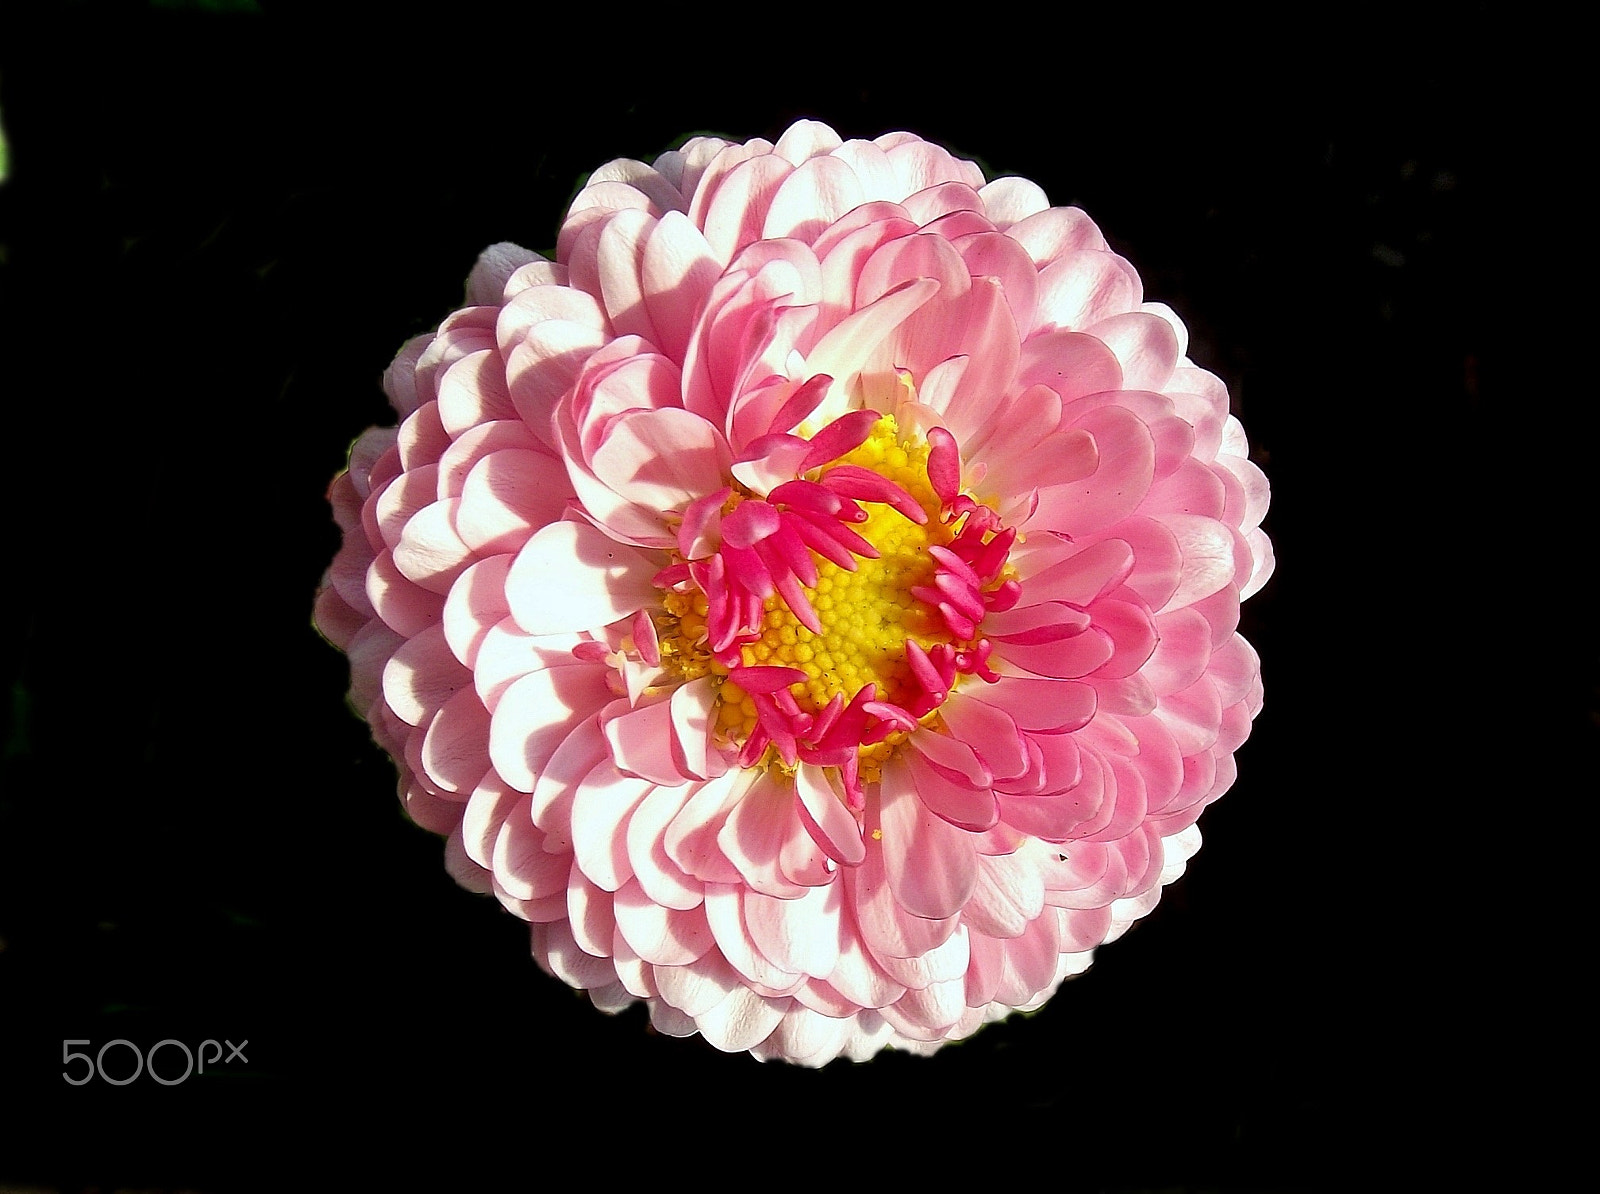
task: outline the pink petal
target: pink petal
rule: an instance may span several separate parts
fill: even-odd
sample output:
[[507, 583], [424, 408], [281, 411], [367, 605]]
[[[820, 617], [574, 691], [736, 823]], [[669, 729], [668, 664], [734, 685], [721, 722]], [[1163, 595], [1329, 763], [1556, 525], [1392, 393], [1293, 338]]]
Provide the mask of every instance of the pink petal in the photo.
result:
[[626, 826], [634, 811], [655, 786], [648, 781], [624, 775], [609, 761], [603, 761], [592, 770], [579, 785], [574, 797], [572, 811], [573, 848], [575, 861], [588, 879], [604, 890], [615, 892], [634, 876], [626, 845]]
[[801, 765], [795, 772], [795, 787], [806, 829], [834, 861], [846, 866], [858, 866], [866, 855], [860, 826], [845, 804], [842, 794], [836, 791], [826, 770], [808, 765]]
[[798, 898], [806, 889], [788, 880], [779, 869], [779, 857], [792, 835], [805, 833], [794, 810], [794, 793], [786, 786], [781, 786], [765, 773], [761, 773], [732, 811], [717, 837], [718, 845], [753, 890], [786, 899]]
[[1022, 746], [1017, 724], [1007, 713], [992, 705], [957, 692], [940, 708], [941, 717], [956, 738], [975, 745], [979, 755], [997, 778], [1003, 779], [1019, 775], [1026, 769], [1028, 758]]
[[556, 749], [581, 721], [595, 713], [612, 699], [603, 668], [565, 667], [532, 672], [513, 683], [498, 702], [491, 717], [490, 756], [496, 770], [512, 786], [531, 793], [544, 766]]
[[530, 634], [546, 634], [595, 629], [628, 616], [656, 599], [652, 579], [662, 562], [617, 542], [584, 522], [558, 522], [540, 529], [519, 552], [507, 577], [507, 595], [511, 610], [519, 625]]
[[632, 709], [603, 721], [602, 728], [611, 749], [611, 757], [620, 771], [663, 785], [676, 787], [687, 781], [673, 754], [674, 735], [670, 699], [662, 699]]
[[504, 367], [497, 352], [487, 349], [469, 354], [451, 365], [438, 380], [438, 413], [443, 427], [453, 439], [468, 429], [492, 421], [513, 419], [516, 414], [507, 383]]
[[613, 907], [617, 928], [629, 945], [644, 961], [656, 966], [687, 966], [699, 961], [713, 946], [713, 936], [701, 906], [681, 911], [664, 907], [653, 900], [636, 879], [629, 879], [617, 892]]
[[896, 902], [914, 916], [936, 921], [956, 915], [970, 896], [976, 881], [976, 854], [969, 834], [932, 813], [918, 796], [914, 777], [901, 757], [892, 758], [883, 768], [881, 818], [884, 867]]
[[611, 423], [604, 443], [590, 459], [596, 476], [624, 500], [658, 511], [678, 511], [697, 497], [721, 487], [732, 460], [727, 444], [712, 426], [700, 418], [683, 410], [665, 409], [624, 414]]
[[426, 775], [445, 792], [462, 794], [463, 798], [474, 789], [490, 768], [488, 745], [490, 715], [471, 687], [458, 692], [443, 705], [430, 724], [421, 747], [421, 758]]
[[699, 906], [703, 901], [703, 886], [682, 871], [665, 851], [665, 831], [695, 793], [692, 785], [677, 787], [658, 787], [648, 794], [636, 809], [628, 824], [626, 842], [629, 859], [637, 881], [651, 900], [666, 907], [683, 910]]
[[807, 888], [805, 894], [795, 899], [780, 899], [754, 892], [745, 894], [743, 905], [744, 920], [751, 938], [764, 955], [783, 970], [826, 979], [837, 965], [839, 950], [839, 922], [843, 892], [838, 884]]
[[[971, 785], [947, 770], [932, 766], [927, 755], [918, 751], [905, 754], [904, 762], [916, 787], [917, 794], [929, 813], [957, 828], [972, 833], [981, 832], [992, 827], [998, 820], [998, 804], [989, 784]], [[913, 741], [939, 737], [929, 732], [914, 734]]]
[[[556, 463], [543, 453], [520, 449], [505, 449], [490, 453], [478, 461], [465, 480], [456, 517], [456, 529], [463, 542], [481, 556], [517, 551], [525, 544], [533, 531], [559, 519], [567, 507], [568, 487], [565, 476], [552, 467]], [[553, 485], [549, 482], [553, 472], [557, 482]]]

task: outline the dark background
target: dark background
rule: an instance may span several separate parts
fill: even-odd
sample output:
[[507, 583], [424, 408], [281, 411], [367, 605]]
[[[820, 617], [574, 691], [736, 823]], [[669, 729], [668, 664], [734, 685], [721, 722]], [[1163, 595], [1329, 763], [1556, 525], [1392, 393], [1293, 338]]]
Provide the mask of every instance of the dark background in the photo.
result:
[[[0, 902], [0, 1179], [48, 1189], [318, 1187], [446, 1176], [443, 1190], [543, 1182], [566, 1155], [608, 1182], [825, 1182], [858, 1166], [917, 1180], [975, 1155], [997, 1181], [1036, 1169], [1058, 1188], [1237, 1192], [1401, 1188], [1476, 1148], [1455, 1118], [1497, 1048], [1473, 1030], [1486, 963], [1462, 960], [1462, 923], [1496, 916], [1450, 895], [1466, 862], [1449, 842], [1486, 761], [1484, 660], [1462, 574], [1496, 524], [1494, 487], [1473, 481], [1499, 449], [1507, 356], [1497, 327], [1501, 149], [1522, 132], [1505, 104], [1505, 9], [1485, 4], [1409, 18], [1359, 13], [1301, 27], [1166, 25], [1153, 13], [1104, 29], [1077, 14], [951, 29], [931, 54], [906, 30], [862, 32], [808, 11], [780, 34], [669, 22], [635, 27], [618, 12], [385, 11], [354, 24], [267, 4], [59, 5], [0, 35], [0, 115], [11, 150], [0, 202], [8, 539]], [[392, 420], [377, 380], [398, 346], [451, 311], [478, 250], [502, 239], [546, 250], [582, 174], [619, 155], [650, 159], [694, 130], [770, 138], [804, 115], [860, 137], [904, 127], [1084, 207], [1192, 331], [1191, 357], [1223, 376], [1271, 483], [1278, 575], [1243, 615], [1264, 662], [1266, 702], [1232, 792], [1201, 820], [1207, 844], [1155, 912], [1044, 1008], [927, 1060], [898, 1055], [804, 1072], [653, 1035], [640, 1009], [610, 1019], [535, 968], [521, 922], [447, 878], [438, 841], [400, 817], [391, 768], [344, 705], [345, 661], [310, 629], [310, 600], [338, 538], [322, 496], [357, 433]], [[64, 1082], [61, 1041], [248, 1040], [247, 1060], [170, 1087]], [[1583, 677], [1555, 693], [1553, 734], [1578, 730]]]

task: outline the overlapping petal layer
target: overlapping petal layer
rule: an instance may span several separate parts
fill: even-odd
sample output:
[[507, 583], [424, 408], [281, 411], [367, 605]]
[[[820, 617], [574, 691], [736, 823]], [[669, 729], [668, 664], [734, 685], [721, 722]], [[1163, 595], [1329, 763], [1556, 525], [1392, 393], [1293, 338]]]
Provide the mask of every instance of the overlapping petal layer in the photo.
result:
[[536, 959], [608, 1011], [644, 999], [659, 1030], [813, 1066], [894, 1046], [925, 1052], [1018, 1009], [1034, 1009], [1153, 904], [1200, 844], [1195, 820], [1234, 780], [1234, 756], [1262, 703], [1257, 655], [1236, 631], [1240, 601], [1265, 584], [1274, 560], [1260, 525], [1269, 495], [1221, 382], [1186, 358], [1186, 332], [1080, 210], [1050, 207], [1039, 187], [1016, 177], [986, 183], [977, 167], [907, 133], [847, 143], [823, 124], [800, 122], [773, 144], [698, 138], [650, 163], [616, 161], [593, 173], [562, 225], [555, 262], [508, 244], [486, 250], [468, 282], [468, 305], [402, 350], [384, 380], [401, 424], [362, 435], [330, 495], [344, 539], [317, 600], [317, 625], [352, 661], [352, 699], [398, 767], [410, 816], [446, 837], [451, 873], [531, 922]]

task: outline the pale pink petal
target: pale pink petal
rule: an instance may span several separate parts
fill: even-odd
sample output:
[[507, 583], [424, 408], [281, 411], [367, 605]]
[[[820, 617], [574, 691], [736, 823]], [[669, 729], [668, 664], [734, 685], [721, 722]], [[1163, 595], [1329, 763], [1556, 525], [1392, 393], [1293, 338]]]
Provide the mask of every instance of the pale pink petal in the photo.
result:
[[1103, 250], [1108, 246], [1096, 224], [1082, 210], [1075, 208], [1051, 208], [1026, 217], [1007, 231], [1026, 249], [1034, 261], [1042, 267], [1062, 258], [1066, 253], [1077, 250]]
[[503, 367], [497, 353], [492, 350], [482, 350], [468, 355], [450, 366], [439, 380], [438, 412], [444, 429], [454, 438], [466, 430], [480, 424], [514, 417], [515, 413]]
[[941, 715], [950, 731], [956, 738], [975, 745], [978, 753], [996, 778], [1003, 779], [1018, 776], [1026, 768], [1028, 760], [1020, 739], [1017, 722], [1002, 709], [978, 699], [970, 699], [958, 691], [942, 706]]
[[[1098, 456], [1097, 470], [1084, 480], [1040, 488], [1039, 505], [1033, 520], [1036, 524], [1083, 537], [1111, 526], [1137, 509], [1154, 477], [1155, 441], [1144, 421], [1119, 407], [1098, 407], [1080, 416], [1071, 425], [1093, 435]], [[1072, 419], [1069, 411], [1063, 419]]]
[[528, 796], [520, 796], [501, 824], [492, 848], [491, 867], [495, 880], [507, 894], [518, 900], [533, 901], [564, 892], [568, 886], [571, 866], [569, 857], [549, 853], [543, 849], [543, 836], [527, 817]]
[[804, 888], [788, 880], [779, 869], [779, 857], [790, 837], [805, 832], [795, 811], [795, 799], [792, 789], [780, 785], [769, 776], [761, 774], [733, 810], [717, 837], [718, 845], [753, 890], [782, 898], [795, 898], [804, 894]]
[[663, 512], [681, 510], [696, 498], [721, 486], [733, 460], [725, 439], [705, 420], [681, 410], [668, 409], [625, 414], [611, 422], [604, 445], [589, 460], [596, 476], [626, 501]]
[[629, 945], [645, 961], [654, 966], [686, 966], [697, 962], [712, 948], [713, 938], [702, 907], [680, 910], [664, 907], [653, 900], [636, 879], [630, 879], [617, 891], [613, 907], [618, 929]]
[[626, 846], [626, 828], [633, 811], [654, 788], [653, 783], [622, 774], [610, 761], [603, 761], [592, 770], [577, 787], [572, 806], [573, 848], [575, 861], [586, 877], [603, 890], [615, 892], [634, 876]]
[[561, 521], [542, 528], [522, 548], [511, 567], [506, 585], [511, 611], [520, 626], [532, 635], [595, 629], [628, 616], [653, 601], [655, 592], [651, 580], [663, 563], [618, 542], [585, 523]]
[[730, 261], [740, 249], [760, 238], [766, 214], [782, 183], [793, 171], [793, 167], [776, 155], [763, 155], [750, 158], [736, 166], [720, 180], [701, 226], [713, 254], [721, 261]]
[[805, 977], [777, 966], [756, 947], [745, 925], [742, 907], [748, 890], [741, 885], [711, 883], [706, 885], [705, 914], [721, 953], [733, 967], [751, 983], [776, 991], [785, 991], [803, 982]]
[[490, 868], [492, 856], [501, 827], [511, 815], [527, 818], [530, 797], [509, 787], [492, 770], [484, 776], [467, 801], [461, 826], [464, 851], [479, 867]]
[[997, 179], [983, 186], [979, 192], [986, 213], [998, 228], [1005, 229], [1022, 220], [1049, 209], [1048, 199], [1044, 191], [1036, 184], [1026, 179], [1012, 176]]
[[555, 485], [549, 484], [547, 464], [552, 462], [544, 454], [523, 449], [507, 448], [484, 455], [466, 477], [456, 515], [456, 529], [462, 541], [480, 556], [518, 551], [534, 531], [561, 518], [569, 499], [563, 476]]
[[421, 747], [421, 761], [426, 775], [446, 793], [459, 793], [464, 800], [490, 769], [488, 745], [490, 715], [471, 687], [457, 693], [443, 704], [429, 726]]
[[428, 505], [408, 520], [393, 553], [394, 562], [400, 573], [420, 586], [438, 594], [446, 595], [454, 581], [472, 561], [472, 551], [460, 538], [454, 527], [460, 500], [453, 498]]
[[459, 663], [450, 651], [441, 627], [434, 625], [401, 645], [384, 668], [383, 677], [384, 696], [390, 708], [407, 724], [418, 725], [470, 682], [470, 675]]
[[540, 475], [547, 484], [570, 494], [564, 467], [532, 434], [520, 419], [490, 421], [466, 430], [440, 456], [437, 491], [440, 498], [459, 497], [471, 470], [486, 455], [504, 449], [523, 449], [547, 454], [540, 466]]
[[987, 782], [972, 784], [944, 769], [934, 766], [924, 747], [941, 737], [926, 731], [913, 736], [919, 749], [904, 756], [904, 765], [909, 772], [918, 796], [928, 812], [958, 828], [973, 833], [981, 832], [993, 826], [1000, 815], [995, 795]]
[[392, 553], [384, 550], [378, 554], [367, 568], [365, 593], [373, 612], [397, 633], [407, 637], [420, 633], [439, 620], [444, 604], [439, 594], [423, 588], [404, 577], [394, 563]]
[[507, 380], [511, 400], [517, 413], [541, 441], [553, 449], [557, 446], [550, 428], [550, 420], [556, 403], [571, 389], [588, 357], [605, 342], [605, 333], [587, 325], [565, 320], [550, 319], [537, 324], [512, 348], [507, 359]]
[[847, 163], [836, 157], [820, 156], [807, 159], [782, 181], [767, 211], [763, 231], [764, 238], [792, 238], [809, 243], [838, 218], [866, 201], [859, 179]]
[[513, 557], [509, 555], [497, 555], [481, 559], [463, 572], [453, 585], [442, 609], [441, 624], [447, 643], [460, 662], [469, 668], [473, 666], [479, 650], [490, 630], [509, 616], [509, 603], [505, 595], [505, 583]]
[[806, 894], [794, 899], [781, 899], [755, 892], [746, 894], [743, 905], [746, 926], [754, 942], [764, 955], [783, 970], [824, 979], [835, 970], [839, 952], [839, 921], [842, 905], [843, 889], [838, 883], [806, 889]]
[[801, 814], [807, 830], [829, 856], [842, 865], [851, 866], [859, 865], [866, 855], [860, 825], [846, 807], [841, 793], [835, 790], [827, 774], [820, 768], [803, 765], [796, 769], [795, 780], [796, 794], [802, 806]]
[[532, 792], [544, 766], [558, 746], [582, 720], [593, 715], [612, 698], [601, 669], [585, 667], [564, 667], [532, 672], [513, 683], [499, 700], [492, 714], [489, 747], [495, 769], [507, 783], [521, 791]]
[[656, 783], [675, 787], [688, 781], [675, 757], [672, 707], [669, 698], [637, 707], [605, 720], [602, 727], [614, 762], [621, 771]]
[[911, 771], [897, 758], [883, 768], [881, 820], [885, 869], [896, 901], [911, 914], [931, 921], [952, 917], [970, 897], [976, 878], [976, 852], [967, 833], [932, 813], [918, 796]]
[[754, 782], [757, 773], [743, 770], [731, 770], [723, 776], [713, 779], [700, 786], [669, 826], [664, 842], [667, 854], [685, 873], [703, 881], [731, 884], [741, 882], [740, 873], [719, 847], [718, 837], [731, 811]]
[[791, 1001], [766, 998], [746, 988], [737, 987], [723, 1001], [695, 1020], [705, 1039], [715, 1047], [726, 1052], [739, 1052], [753, 1048], [769, 1035], [781, 1020]]
[[680, 213], [670, 212], [657, 222], [646, 237], [640, 269], [641, 285], [656, 344], [674, 361], [683, 361], [697, 311], [721, 270], [699, 230]]
[[744, 980], [718, 952], [711, 952], [691, 965], [655, 968], [654, 977], [663, 1000], [669, 1005], [692, 1017], [704, 1014], [723, 1000]]
[[842, 142], [838, 134], [825, 123], [812, 120], [799, 120], [789, 127], [773, 146], [773, 152], [798, 167], [810, 159], [828, 154], [839, 148]]
[[597, 717], [591, 715], [577, 721], [561, 739], [531, 783], [530, 817], [546, 836], [546, 849], [556, 852], [569, 852], [572, 845], [571, 809], [579, 787], [593, 770], [610, 756]]
[[1131, 390], [1161, 390], [1171, 376], [1181, 355], [1176, 335], [1171, 324], [1157, 316], [1139, 311], [1128, 311], [1102, 320], [1088, 328], [1088, 332], [1106, 344], [1116, 355], [1121, 366], [1124, 388]]
[[972, 896], [963, 913], [974, 934], [974, 958], [977, 954], [976, 942], [978, 934], [1004, 938], [1019, 937], [1044, 910], [1045, 892], [1043, 873], [1038, 863], [1026, 853], [996, 858], [979, 857], [977, 879]]
[[678, 787], [657, 787], [645, 797], [629, 821], [626, 842], [631, 866], [637, 880], [650, 899], [665, 907], [683, 910], [697, 906], [703, 902], [703, 886], [683, 872], [665, 851], [665, 835], [667, 828], [695, 793], [693, 787], [685, 785]]
[[881, 827], [872, 823], [865, 836], [866, 856], [859, 867], [846, 869], [841, 873], [856, 923], [864, 944], [875, 957], [913, 958], [922, 956], [945, 942], [959, 927], [959, 917], [951, 916], [941, 920], [931, 920], [913, 915], [905, 910], [896, 899], [887, 874]]
[[1079, 332], [1110, 317], [1132, 310], [1141, 300], [1135, 278], [1122, 260], [1113, 253], [1093, 250], [1069, 250], [1040, 272], [1039, 315], [1041, 325]]
[[1163, 608], [1171, 609], [1186, 607], [1216, 592], [1234, 580], [1235, 569], [1233, 536], [1225, 525], [1213, 519], [1184, 513], [1162, 514], [1158, 520], [1175, 537], [1182, 559], [1178, 586]]

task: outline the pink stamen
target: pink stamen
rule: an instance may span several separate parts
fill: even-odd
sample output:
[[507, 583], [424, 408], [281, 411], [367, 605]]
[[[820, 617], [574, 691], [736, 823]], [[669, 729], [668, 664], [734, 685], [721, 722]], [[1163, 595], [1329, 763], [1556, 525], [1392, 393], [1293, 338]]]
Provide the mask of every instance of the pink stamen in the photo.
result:
[[765, 501], [752, 500], [744, 502], [722, 520], [722, 538], [724, 544], [736, 548], [751, 548], [775, 532], [781, 524], [779, 511]]
[[1009, 557], [1009, 552], [1016, 536], [1015, 528], [1008, 528], [998, 534], [986, 544], [982, 545], [970, 560], [973, 571], [986, 582], [998, 575]]
[[982, 584], [979, 574], [970, 567], [966, 561], [948, 548], [936, 545], [929, 548], [929, 554], [952, 572], [974, 587], [978, 587]]
[[782, 520], [779, 527], [770, 538], [770, 542], [795, 576], [808, 588], [816, 585], [818, 578], [815, 562], [792, 524], [799, 520], [789, 518]]
[[829, 518], [839, 518], [853, 522], [865, 521], [869, 515], [852, 502], [814, 482], [798, 479], [778, 485], [768, 495], [770, 502], [786, 505], [801, 510], [808, 510]]
[[859, 762], [857, 756], [850, 756], [841, 768], [841, 776], [846, 790], [847, 802], [852, 811], [861, 812], [865, 809], [865, 798], [859, 783]]
[[981, 621], [987, 611], [978, 585], [953, 572], [939, 571], [935, 577], [935, 586], [963, 615], [975, 621]]
[[799, 669], [768, 665], [730, 668], [728, 680], [750, 695], [764, 695], [787, 690], [790, 685], [807, 681], [807, 674]]
[[610, 652], [606, 644], [595, 641], [585, 641], [577, 644], [571, 648], [571, 655], [578, 660], [585, 662], [602, 662]]
[[[814, 532], [830, 538], [851, 554], [867, 559], [877, 559], [881, 555], [872, 544], [841, 523], [824, 520], [799, 511], [791, 511], [796, 531], [804, 537], [806, 533], [802, 525], [811, 527]], [[855, 571], [853, 563], [848, 570]]]
[[811, 438], [811, 447], [796, 470], [798, 474], [803, 474], [828, 462], [838, 459], [856, 448], [868, 438], [873, 426], [883, 417], [869, 408], [848, 413], [833, 421]]
[[814, 633], [821, 633], [822, 627], [820, 620], [805, 594], [800, 582], [781, 555], [770, 538], [756, 544], [755, 550], [773, 581], [774, 587], [799, 622]]
[[871, 470], [851, 465], [840, 465], [829, 470], [823, 477], [821, 483], [842, 496], [887, 504], [918, 525], [926, 524], [928, 515], [909, 493], [890, 480]]
[[819, 741], [825, 738], [842, 713], [844, 706], [842, 693], [835, 693], [832, 699], [816, 717], [809, 735], [812, 741]]
[[960, 495], [960, 463], [959, 452], [954, 436], [947, 430], [941, 427], [934, 427], [929, 430], [926, 438], [930, 448], [926, 469], [929, 482], [942, 504], [949, 505]]
[[658, 638], [654, 622], [645, 610], [641, 609], [633, 616], [631, 629], [635, 647], [643, 661], [653, 667], [659, 666], [661, 661]]
[[725, 487], [714, 493], [693, 500], [685, 507], [683, 521], [678, 530], [678, 540], [680, 552], [686, 559], [695, 558], [695, 546], [714, 537], [722, 505], [732, 493], [731, 488]]
[[737, 760], [741, 767], [750, 767], [759, 762], [770, 740], [770, 736], [759, 722], [752, 731], [740, 753]]
[[925, 698], [917, 703], [931, 702], [928, 709], [921, 710], [924, 714], [942, 703], [948, 697], [948, 683], [939, 673], [926, 651], [914, 640], [908, 638], [905, 643], [907, 662], [913, 676], [922, 687]]
[[819, 374], [810, 378], [802, 385], [779, 407], [770, 424], [774, 430], [789, 431], [810, 415], [822, 401], [833, 381], [831, 375]]
[[888, 735], [897, 731], [909, 732], [915, 729], [917, 724], [916, 720], [908, 711], [893, 703], [882, 701], [869, 701], [863, 705], [864, 712], [879, 719], [878, 724], [865, 732], [861, 739], [862, 745], [872, 745], [885, 739]]
[[773, 578], [759, 555], [754, 550], [725, 543], [719, 555], [725, 561], [729, 580], [741, 588], [758, 596], [763, 600], [771, 596], [774, 591]]
[[765, 728], [772, 744], [776, 746], [785, 765], [791, 767], [797, 764], [798, 759], [796, 738], [786, 724], [783, 713], [771, 702], [770, 698], [757, 698], [755, 702], [759, 723]]
[[956, 664], [959, 670], [966, 674], [975, 674], [988, 683], [996, 683], [1000, 676], [988, 667], [987, 661], [992, 652], [992, 644], [986, 638], [978, 641], [972, 651], [956, 651]]
[[976, 635], [977, 623], [964, 615], [947, 601], [939, 601], [937, 607], [951, 633], [960, 639], [968, 639]]
[[990, 612], [1005, 612], [1016, 606], [1021, 594], [1021, 586], [1016, 580], [1007, 580], [993, 592], [986, 595], [985, 601]]
[[661, 570], [652, 577], [652, 586], [664, 589], [670, 589], [691, 578], [690, 568], [687, 562], [681, 561]]

